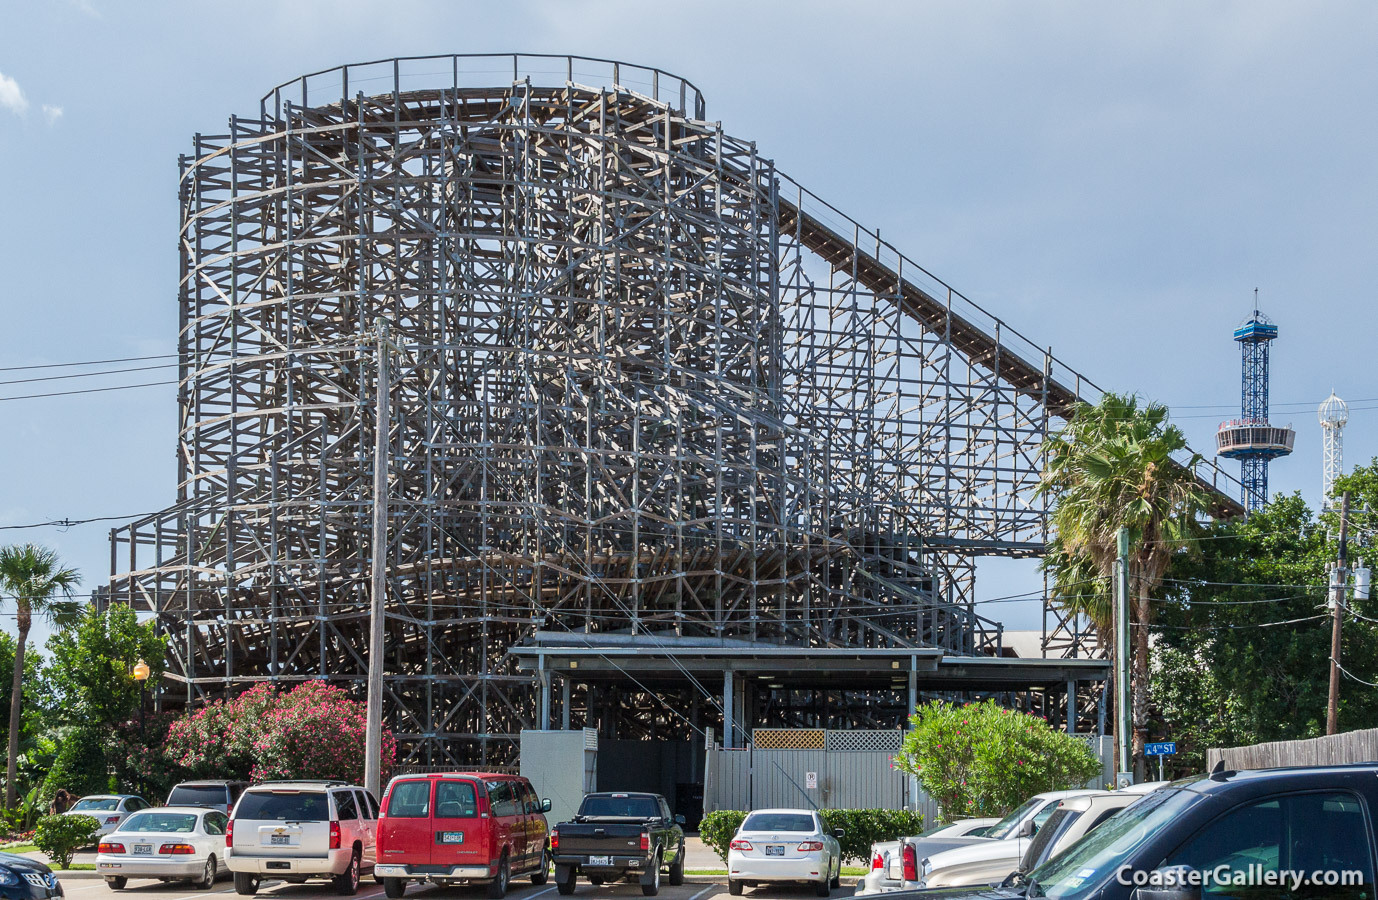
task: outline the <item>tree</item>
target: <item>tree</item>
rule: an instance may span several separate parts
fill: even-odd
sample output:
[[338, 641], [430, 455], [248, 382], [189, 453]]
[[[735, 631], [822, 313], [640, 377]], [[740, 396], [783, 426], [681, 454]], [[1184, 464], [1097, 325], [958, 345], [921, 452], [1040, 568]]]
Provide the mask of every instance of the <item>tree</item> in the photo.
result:
[[138, 714], [143, 697], [143, 689], [133, 676], [133, 667], [141, 657], [150, 667], [149, 685], [157, 685], [165, 669], [166, 637], [158, 634], [155, 622], [140, 623], [135, 612], [126, 604], [114, 603], [103, 612], [89, 606], [78, 616], [71, 627], [54, 635], [48, 642], [49, 664], [45, 672], [52, 686], [58, 718], [68, 725], [96, 725], [110, 729]]
[[[1160, 658], [1154, 674], [1153, 699], [1162, 717], [1161, 735], [1177, 739], [1184, 762], [1203, 765], [1206, 748], [1315, 737], [1324, 733], [1328, 689], [1331, 628], [1326, 604], [1328, 569], [1336, 556], [1335, 510], [1316, 517], [1299, 494], [1280, 495], [1245, 519], [1212, 523], [1199, 542], [1200, 553], [1175, 557], [1167, 578], [1156, 633]], [[1346, 670], [1370, 674], [1378, 668], [1378, 599], [1353, 602], [1344, 629], [1343, 658]], [[1377, 461], [1346, 476], [1341, 488], [1351, 490], [1355, 501], [1351, 516], [1351, 559], [1364, 557], [1372, 524], [1363, 518], [1363, 503], [1378, 505], [1378, 465]], [[1340, 729], [1378, 728], [1378, 693], [1346, 678], [1341, 692]]]
[[80, 577], [76, 570], [62, 566], [55, 551], [32, 544], [0, 546], [0, 592], [15, 601], [17, 616], [17, 637], [14, 658], [11, 694], [7, 752], [6, 809], [14, 808], [17, 797], [16, 786], [22, 704], [22, 687], [27, 639], [35, 615], [58, 625], [64, 625], [75, 616], [79, 604], [73, 600], [73, 591], [80, 582]]
[[1122, 527], [1130, 533], [1129, 573], [1134, 601], [1131, 606], [1132, 670], [1132, 728], [1135, 771], [1142, 774], [1147, 727], [1149, 678], [1149, 626], [1153, 619], [1152, 594], [1158, 589], [1171, 559], [1185, 547], [1198, 529], [1197, 520], [1208, 511], [1209, 496], [1192, 471], [1199, 454], [1181, 466], [1172, 457], [1188, 448], [1181, 430], [1167, 423], [1168, 410], [1154, 402], [1141, 407], [1136, 397], [1106, 393], [1098, 405], [1079, 404], [1071, 421], [1044, 444], [1046, 463], [1039, 493], [1053, 495], [1051, 523], [1056, 534], [1054, 553], [1048, 560], [1055, 577], [1055, 596], [1082, 600], [1069, 611], [1089, 613], [1099, 635], [1113, 637], [1113, 624], [1105, 621], [1104, 591], [1086, 590], [1085, 581], [1093, 574], [1108, 585], [1117, 554], [1117, 535]]
[[1074, 736], [1053, 730], [1044, 719], [1003, 708], [993, 700], [960, 706], [937, 700], [919, 708], [911, 718], [913, 728], [905, 735], [901, 752], [894, 761], [897, 768], [916, 777], [929, 795], [938, 801], [946, 822], [961, 816], [1002, 816], [1036, 793], [1079, 787], [1102, 772], [1102, 765], [1086, 744]]

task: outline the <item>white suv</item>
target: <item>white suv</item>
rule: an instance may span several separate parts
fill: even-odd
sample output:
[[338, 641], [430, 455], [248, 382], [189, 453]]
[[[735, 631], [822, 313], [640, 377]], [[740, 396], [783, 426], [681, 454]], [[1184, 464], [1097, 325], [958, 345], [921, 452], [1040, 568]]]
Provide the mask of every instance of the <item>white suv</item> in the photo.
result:
[[261, 878], [274, 877], [298, 884], [309, 878], [331, 878], [337, 893], [350, 896], [358, 891], [361, 872], [372, 871], [376, 862], [377, 802], [365, 789], [340, 782], [326, 781], [263, 782], [247, 788], [236, 803], [226, 834], [226, 863], [234, 874], [235, 890], [242, 895], [256, 894]]

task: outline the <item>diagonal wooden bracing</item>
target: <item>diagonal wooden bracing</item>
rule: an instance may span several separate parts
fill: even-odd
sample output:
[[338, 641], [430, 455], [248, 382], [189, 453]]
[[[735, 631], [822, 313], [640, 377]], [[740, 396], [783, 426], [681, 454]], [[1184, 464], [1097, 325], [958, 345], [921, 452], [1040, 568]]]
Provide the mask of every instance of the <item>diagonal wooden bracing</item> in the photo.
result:
[[[1046, 511], [1032, 496], [1044, 434], [1095, 388], [780, 174], [754, 148], [707, 121], [693, 85], [657, 71], [562, 57], [449, 57], [342, 67], [278, 88], [253, 119], [232, 118], [225, 135], [198, 135], [182, 169], [179, 486], [176, 506], [114, 533], [111, 594], [153, 611], [172, 638], [172, 669], [192, 700], [270, 677], [362, 682], [367, 628], [373, 421], [370, 353], [361, 336], [383, 315], [407, 351], [394, 380], [390, 470], [387, 685], [391, 723], [411, 760], [436, 764], [509, 758], [519, 729], [537, 724], [533, 683], [506, 651], [538, 629], [846, 647], [936, 646], [960, 655], [997, 652], [999, 627], [975, 614], [974, 559], [983, 554], [1038, 555], [1045, 539]], [[673, 733], [684, 725], [631, 685], [619, 704], [622, 733]], [[607, 697], [576, 697], [587, 715]]]

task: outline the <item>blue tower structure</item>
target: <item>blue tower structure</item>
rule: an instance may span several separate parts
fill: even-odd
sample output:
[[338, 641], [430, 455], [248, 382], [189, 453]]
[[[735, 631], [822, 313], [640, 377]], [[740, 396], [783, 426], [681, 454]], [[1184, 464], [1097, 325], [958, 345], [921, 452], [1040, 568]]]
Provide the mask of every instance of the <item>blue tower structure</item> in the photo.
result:
[[1240, 344], [1242, 356], [1241, 414], [1239, 419], [1222, 423], [1217, 433], [1217, 455], [1241, 461], [1242, 503], [1251, 512], [1266, 505], [1268, 498], [1268, 467], [1271, 460], [1290, 454], [1293, 448], [1294, 432], [1291, 427], [1276, 427], [1269, 424], [1269, 345], [1278, 335], [1278, 327], [1255, 307], [1252, 316], [1234, 330], [1234, 340]]

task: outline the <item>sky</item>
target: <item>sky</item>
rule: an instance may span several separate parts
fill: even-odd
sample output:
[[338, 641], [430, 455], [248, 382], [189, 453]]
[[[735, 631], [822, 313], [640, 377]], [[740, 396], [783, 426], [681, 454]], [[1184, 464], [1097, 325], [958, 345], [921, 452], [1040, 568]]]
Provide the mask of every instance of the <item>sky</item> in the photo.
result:
[[[148, 0], [0, 0], [0, 383], [0, 526], [150, 512], [174, 501], [176, 405], [171, 385], [22, 400], [21, 395], [165, 380], [167, 369], [43, 382], [18, 381], [83, 370], [14, 367], [174, 353], [177, 321], [177, 166], [196, 132], [221, 133], [230, 114], [253, 114], [263, 93], [298, 75], [348, 62], [431, 53], [540, 52], [605, 57], [667, 69], [700, 87], [713, 118], [802, 183], [1103, 387], [1168, 403], [1195, 448], [1210, 453], [1218, 421], [1238, 414], [1239, 354], [1230, 332], [1258, 304], [1281, 328], [1273, 349], [1273, 421], [1297, 429], [1296, 453], [1272, 466], [1271, 488], [1319, 501], [1321, 464], [1316, 407], [1333, 389], [1352, 405], [1345, 443], [1347, 469], [1378, 455], [1378, 387], [1373, 374], [1374, 286], [1378, 268], [1378, 5], [1371, 2], [1049, 2], [1030, 0], [867, 2], [448, 2], [339, 0], [218, 4]], [[95, 587], [109, 576], [108, 521], [71, 527], [0, 531], [0, 542], [35, 540], [54, 548]], [[983, 563], [978, 596], [989, 600], [1040, 586], [1029, 564]], [[1039, 627], [1038, 604], [1006, 603], [982, 608], [1012, 628]]]

